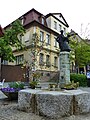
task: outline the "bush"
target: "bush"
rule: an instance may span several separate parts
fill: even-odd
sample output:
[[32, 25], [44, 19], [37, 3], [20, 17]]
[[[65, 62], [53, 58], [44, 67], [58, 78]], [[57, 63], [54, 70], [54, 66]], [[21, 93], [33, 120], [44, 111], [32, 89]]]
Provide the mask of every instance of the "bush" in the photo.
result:
[[11, 82], [10, 84], [9, 82], [9, 87], [12, 88], [18, 88], [23, 89], [24, 87], [24, 83], [18, 82]]
[[86, 75], [80, 74], [70, 74], [70, 81], [74, 81], [75, 83], [78, 82], [79, 82], [79, 86], [85, 87], [86, 85], [87, 87], [87, 80]]

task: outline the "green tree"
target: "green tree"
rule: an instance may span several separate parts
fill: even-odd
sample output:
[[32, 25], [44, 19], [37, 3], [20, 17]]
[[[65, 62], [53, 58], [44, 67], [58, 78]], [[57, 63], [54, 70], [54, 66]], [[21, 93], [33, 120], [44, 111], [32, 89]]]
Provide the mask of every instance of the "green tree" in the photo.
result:
[[75, 63], [75, 67], [79, 67], [78, 68], [86, 66], [89, 62], [90, 64], [90, 44], [88, 43], [84, 40], [80, 38], [77, 38], [75, 35], [73, 39], [72, 37], [70, 40], [70, 45], [72, 50], [71, 51], [71, 56], [70, 54], [71, 60], [72, 61]]
[[[24, 46], [21, 42], [18, 37], [18, 34], [23, 35], [25, 31], [25, 30], [22, 25], [20, 21], [18, 20], [16, 20], [16, 21], [12, 23], [9, 27], [9, 29], [4, 30], [4, 34], [1, 38], [0, 36], [0, 58], [2, 63], [3, 60], [14, 61], [15, 59], [15, 58], [13, 54], [12, 47], [14, 47], [18, 50], [20, 50], [24, 48]], [[1, 63], [0, 64], [1, 66]]]
[[76, 58], [77, 64], [81, 67], [86, 66], [90, 61], [90, 45], [87, 44], [83, 42], [78, 43], [81, 45], [78, 45], [76, 52]]
[[15, 58], [13, 54], [12, 47], [14, 47], [18, 50], [22, 49], [24, 47], [18, 37], [18, 33], [19, 34], [23, 35], [25, 31], [25, 30], [19, 20], [17, 20], [11, 24], [10, 28], [5, 30], [4, 32], [4, 36], [0, 38], [0, 56], [2, 60], [6, 60], [13, 61]]

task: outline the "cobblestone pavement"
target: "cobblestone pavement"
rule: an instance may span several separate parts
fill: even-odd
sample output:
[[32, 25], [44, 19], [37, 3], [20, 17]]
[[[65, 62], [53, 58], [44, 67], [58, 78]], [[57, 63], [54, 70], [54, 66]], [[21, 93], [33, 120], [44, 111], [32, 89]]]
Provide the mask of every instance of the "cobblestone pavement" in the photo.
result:
[[[0, 110], [0, 120], [51, 120], [49, 118], [45, 118], [45, 117], [38, 116], [32, 113], [28, 113], [21, 111], [19, 111], [17, 105], [17, 101], [15, 101], [11, 102], [6, 99], [2, 99], [1, 101], [0, 99], [0, 107], [1, 105]], [[69, 117], [65, 117], [57, 120], [90, 120], [90, 114], [85, 114], [87, 115], [82, 115], [74, 116], [74, 115]]]
[[42, 117], [40, 117], [36, 115], [35, 115], [32, 113], [28, 113], [21, 111], [19, 111], [17, 105], [17, 101], [13, 101], [11, 102], [6, 99], [2, 99], [1, 101], [0, 99], [0, 107], [1, 105], [0, 110], [0, 120], [42, 120]]
[[[0, 90], [0, 120], [54, 120], [49, 118], [48, 118], [36, 115], [32, 113], [27, 113], [23, 111], [19, 111], [18, 108], [17, 101], [8, 101], [8, 100], [2, 92]], [[90, 112], [89, 114], [81, 115], [73, 116], [75, 115], [73, 115], [69, 117], [64, 117], [57, 120], [90, 120]], [[88, 90], [86, 88], [83, 90], [87, 91], [85, 90], [89, 91], [90, 91], [90, 88], [88, 88]], [[53, 119], [55, 120], [57, 119]]]

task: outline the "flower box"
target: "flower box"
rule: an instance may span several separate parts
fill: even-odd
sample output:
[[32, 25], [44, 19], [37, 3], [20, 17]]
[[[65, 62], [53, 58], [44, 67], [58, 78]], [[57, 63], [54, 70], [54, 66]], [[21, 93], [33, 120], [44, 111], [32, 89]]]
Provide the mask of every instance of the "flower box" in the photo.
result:
[[18, 100], [18, 92], [6, 92], [2, 91], [8, 98], [10, 100]]
[[23, 84], [20, 82], [12, 82], [14, 83], [10, 83], [8, 87], [4, 88], [1, 88], [0, 90], [7, 96], [9, 100], [17, 100], [18, 98], [18, 91], [21, 91], [19, 90], [24, 89], [24, 84]]
[[7, 96], [9, 100], [17, 100], [18, 98], [18, 91], [21, 89], [10, 88], [6, 87], [8, 88], [1, 88], [1, 91]]

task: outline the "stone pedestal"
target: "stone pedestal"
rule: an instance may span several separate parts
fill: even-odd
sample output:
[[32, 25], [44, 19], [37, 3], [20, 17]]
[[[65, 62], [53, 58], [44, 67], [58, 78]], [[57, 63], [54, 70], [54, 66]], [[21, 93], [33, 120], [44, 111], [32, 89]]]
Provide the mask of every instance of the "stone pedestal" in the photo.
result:
[[27, 90], [23, 90], [19, 91], [18, 98], [18, 109], [24, 111], [28, 112], [32, 112], [39, 115], [45, 116], [51, 119], [52, 118], [57, 119], [65, 116], [69, 116], [73, 115], [80, 114], [90, 113], [90, 93], [89, 93], [85, 91], [79, 90], [81, 89], [75, 90], [71, 90], [55, 91], [40, 90], [30, 89], [25, 89]]
[[60, 76], [59, 81], [60, 87], [64, 87], [64, 85], [69, 83], [70, 81], [70, 61], [69, 54], [71, 53], [64, 51], [62, 52], [60, 52], [60, 63], [59, 61], [60, 65]]

